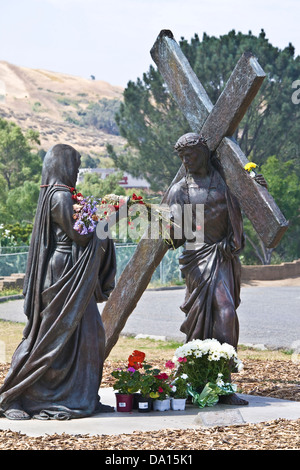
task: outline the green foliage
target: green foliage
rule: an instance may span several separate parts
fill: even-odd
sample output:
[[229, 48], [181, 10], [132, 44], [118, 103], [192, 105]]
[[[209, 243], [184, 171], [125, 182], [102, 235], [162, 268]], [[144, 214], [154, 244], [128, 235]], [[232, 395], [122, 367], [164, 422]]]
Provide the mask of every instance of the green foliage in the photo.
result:
[[119, 369], [115, 370], [110, 374], [116, 379], [113, 385], [113, 389], [118, 391], [118, 393], [123, 394], [132, 394], [138, 392], [140, 383], [139, 381], [140, 377], [139, 371], [135, 370], [129, 371], [128, 368], [123, 370]]
[[104, 179], [101, 179], [100, 175], [94, 172], [84, 174], [84, 181], [78, 185], [78, 191], [82, 193], [84, 196], [88, 196], [92, 195], [96, 198], [100, 198], [107, 194], [113, 193], [120, 195], [125, 195], [125, 189], [119, 185], [119, 182], [122, 178], [122, 172], [113, 173]]
[[25, 181], [23, 185], [10, 190], [7, 197], [6, 201], [7, 213], [7, 222], [19, 222], [32, 223], [36, 209], [40, 190], [39, 183], [35, 183], [30, 181]]
[[32, 110], [35, 112], [40, 112], [41, 110], [42, 105], [41, 104], [40, 102], [35, 102], [32, 107]]
[[87, 155], [82, 155], [81, 158], [81, 167], [84, 168], [97, 168], [100, 162], [100, 159], [96, 157], [96, 158], [91, 157], [88, 153]]
[[[279, 263], [283, 261], [291, 261], [299, 256], [300, 250], [300, 176], [292, 160], [284, 162], [275, 156], [270, 156], [260, 169], [268, 183], [268, 189], [276, 201], [281, 210], [289, 222], [289, 228], [276, 251], [276, 255], [272, 262]], [[264, 264], [269, 264], [271, 260], [270, 256], [274, 250], [266, 250], [261, 243], [249, 221], [245, 220], [244, 224], [248, 242], [245, 251], [243, 255], [247, 261], [247, 264], [256, 264], [258, 260]]]
[[[22, 245], [29, 245], [30, 241], [30, 239], [33, 227], [33, 223], [22, 224], [18, 222], [14, 223], [5, 225], [5, 230], [9, 231], [10, 236], [12, 236], [15, 244], [19, 246]], [[0, 232], [0, 238], [1, 236], [1, 230]]]
[[142, 176], [151, 183], [152, 190], [165, 190], [179, 168], [179, 160], [173, 149], [174, 144], [181, 133], [189, 130], [187, 122], [164, 86], [159, 73], [151, 66], [149, 72], [143, 76], [143, 82], [139, 78], [137, 83], [129, 82], [124, 92], [124, 100], [116, 117], [116, 121], [122, 136], [126, 138], [128, 145], [125, 153], [117, 155], [111, 146], [107, 147], [109, 154], [117, 167], [128, 172], [136, 177]]
[[78, 117], [76, 118], [68, 116], [68, 120], [78, 125], [85, 127], [93, 127], [107, 133], [114, 135], [119, 135], [119, 130], [115, 119], [115, 115], [118, 111], [120, 106], [120, 101], [116, 99], [110, 99], [104, 98], [96, 102], [91, 102], [85, 110], [81, 110], [77, 112]]
[[285, 49], [281, 50], [271, 45], [263, 29], [257, 38], [250, 31], [247, 35], [233, 31], [216, 39], [205, 34], [201, 43], [196, 36], [189, 46], [183, 38], [180, 45], [186, 52], [198, 77], [204, 86], [214, 104], [223, 89], [240, 56], [245, 52], [251, 52], [257, 59], [267, 75], [257, 96], [250, 107], [236, 132], [235, 136], [246, 156], [250, 156], [258, 164], [264, 163], [269, 155], [279, 155], [283, 161], [295, 157], [295, 149], [299, 148], [300, 138], [297, 124], [300, 114], [299, 108], [293, 104], [291, 98], [293, 81], [300, 77], [300, 62], [299, 57], [294, 58], [294, 47], [290, 44]]
[[[35, 144], [39, 144], [39, 134], [31, 129], [24, 133], [21, 128], [12, 122], [0, 118], [0, 186], [1, 208], [0, 224], [31, 224], [33, 220], [36, 208], [39, 192], [39, 184], [41, 176], [43, 151], [39, 151], [34, 148]], [[19, 240], [19, 236], [15, 236], [14, 241]], [[20, 240], [24, 238], [22, 234]]]
[[13, 123], [0, 118], [0, 174], [5, 181], [7, 185], [8, 190], [18, 186], [27, 180], [38, 181], [40, 177], [42, 165], [42, 161], [38, 152], [33, 151], [33, 144], [39, 144], [39, 135], [36, 131], [30, 130], [25, 133], [23, 133], [20, 127]]

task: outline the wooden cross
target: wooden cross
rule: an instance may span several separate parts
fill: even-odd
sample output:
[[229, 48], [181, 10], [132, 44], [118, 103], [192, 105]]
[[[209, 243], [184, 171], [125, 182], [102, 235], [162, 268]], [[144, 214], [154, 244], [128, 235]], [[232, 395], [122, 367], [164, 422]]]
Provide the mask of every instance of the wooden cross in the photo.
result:
[[[206, 138], [209, 149], [214, 153], [214, 163], [218, 168], [231, 192], [236, 196], [241, 208], [252, 223], [259, 236], [269, 249], [277, 246], [289, 225], [267, 189], [258, 184], [245, 170], [244, 165], [249, 162], [237, 143], [232, 137], [245, 113], [258, 91], [265, 77], [265, 73], [254, 56], [249, 53], [243, 54], [232, 73], [222, 93], [214, 106], [173, 36], [170, 30], [162, 30], [151, 50], [151, 55], [166, 83], [170, 92], [185, 116], [193, 132], [201, 133]], [[123, 271], [115, 288], [103, 309], [102, 318], [106, 332], [106, 358], [116, 343], [125, 324], [151, 279], [153, 273], [169, 248], [162, 239], [150, 239], [150, 228], [139, 243], [132, 258]], [[167, 191], [163, 201], [172, 185], [181, 179], [185, 171], [182, 165]]]

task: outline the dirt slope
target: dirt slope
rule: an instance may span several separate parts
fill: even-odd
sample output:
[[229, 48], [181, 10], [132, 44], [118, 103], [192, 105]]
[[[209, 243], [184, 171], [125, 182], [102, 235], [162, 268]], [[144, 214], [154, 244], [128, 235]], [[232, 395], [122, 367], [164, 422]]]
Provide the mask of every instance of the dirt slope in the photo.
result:
[[81, 152], [104, 154], [107, 141], [116, 145], [122, 144], [122, 139], [91, 128], [85, 128], [66, 122], [66, 116], [77, 115], [78, 110], [83, 110], [91, 103], [103, 98], [112, 99], [122, 99], [123, 89], [103, 81], [88, 79], [70, 75], [42, 70], [36, 70], [17, 66], [0, 60], [0, 117], [14, 121], [24, 130], [31, 128], [40, 131], [41, 147], [46, 150], [56, 143], [63, 142], [73, 145]]

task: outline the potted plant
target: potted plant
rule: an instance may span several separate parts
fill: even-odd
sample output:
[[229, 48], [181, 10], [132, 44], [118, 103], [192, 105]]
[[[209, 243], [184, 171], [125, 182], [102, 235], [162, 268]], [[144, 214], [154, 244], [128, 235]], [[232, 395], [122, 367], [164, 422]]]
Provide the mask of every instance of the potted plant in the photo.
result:
[[140, 373], [139, 388], [140, 395], [138, 399], [138, 412], [147, 412], [151, 411], [152, 407], [153, 400], [158, 396], [157, 387], [157, 379], [154, 377], [160, 373], [159, 369], [153, 368], [151, 365], [144, 362], [143, 367], [143, 372]]
[[239, 371], [242, 367], [242, 363], [238, 359], [236, 351], [232, 346], [226, 343], [222, 344], [215, 339], [211, 339], [201, 340], [195, 339], [178, 348], [175, 352], [175, 367], [177, 364], [177, 375], [184, 374], [188, 375], [188, 394], [193, 397], [193, 402], [200, 407], [208, 406], [212, 406], [218, 402], [220, 395], [228, 395], [236, 392], [236, 386], [230, 382], [230, 373]]
[[114, 370], [111, 374], [116, 380], [113, 385], [113, 389], [117, 391], [116, 394], [117, 411], [126, 412], [132, 410], [133, 400], [133, 394], [138, 391], [139, 387], [139, 372], [134, 369], [130, 367], [124, 370], [120, 369]]
[[188, 396], [188, 386], [189, 384], [188, 379], [188, 375], [184, 373], [181, 373], [178, 367], [175, 369], [175, 363], [172, 361], [167, 361], [165, 365], [168, 369], [175, 370], [171, 372], [169, 377], [171, 393], [170, 392], [171, 397], [170, 401], [172, 410], [185, 410], [186, 400]]
[[156, 411], [166, 411], [170, 409], [170, 397], [171, 389], [170, 376], [164, 372], [160, 372], [159, 374], [155, 375], [155, 390], [156, 388], [155, 395], [155, 399], [153, 403], [153, 409]]
[[186, 401], [188, 394], [188, 386], [189, 384], [188, 379], [188, 375], [183, 373], [182, 374], [176, 375], [175, 376], [172, 382], [171, 387], [171, 406], [172, 410], [183, 410], [185, 409]]
[[113, 385], [113, 389], [117, 391], [116, 395], [117, 407], [117, 411], [131, 411], [133, 406], [133, 397], [134, 393], [138, 392], [140, 385], [140, 374], [138, 370], [141, 366], [140, 360], [143, 360], [143, 353], [139, 354], [138, 355], [139, 351], [135, 351], [128, 357], [128, 365], [126, 369], [116, 369], [110, 374], [116, 379]]
[[134, 375], [137, 379], [137, 386], [134, 393], [137, 399], [137, 408], [139, 412], [149, 412], [152, 408], [152, 402], [155, 395], [155, 391], [156, 381], [155, 377], [160, 371], [154, 368], [149, 364], [145, 360], [145, 353], [141, 351], [136, 350], [135, 349], [128, 359], [128, 370], [135, 370]]

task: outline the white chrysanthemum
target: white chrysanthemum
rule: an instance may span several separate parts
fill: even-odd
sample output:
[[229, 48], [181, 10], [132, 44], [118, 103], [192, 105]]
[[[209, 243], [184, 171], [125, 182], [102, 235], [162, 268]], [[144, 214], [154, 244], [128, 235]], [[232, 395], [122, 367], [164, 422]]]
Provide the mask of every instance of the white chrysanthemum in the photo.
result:
[[197, 359], [198, 358], [202, 357], [203, 354], [202, 351], [198, 351], [200, 350], [196, 351], [195, 350], [194, 355]]
[[233, 358], [235, 360], [237, 356], [235, 349], [227, 343], [221, 344], [218, 340], [214, 339], [207, 339], [203, 340], [195, 339], [185, 344], [178, 348], [175, 352], [175, 358], [191, 356], [199, 358], [205, 355], [209, 355], [211, 360], [217, 360], [221, 358], [229, 359]]
[[224, 385], [224, 381], [220, 378], [219, 377], [216, 381], [216, 384], [220, 387], [222, 387]]
[[218, 352], [220, 351], [213, 351], [209, 356], [209, 360], [213, 361], [217, 361], [220, 360], [221, 356], [222, 355]]

